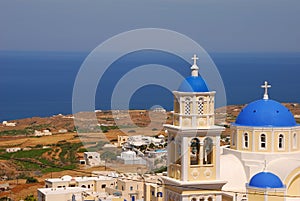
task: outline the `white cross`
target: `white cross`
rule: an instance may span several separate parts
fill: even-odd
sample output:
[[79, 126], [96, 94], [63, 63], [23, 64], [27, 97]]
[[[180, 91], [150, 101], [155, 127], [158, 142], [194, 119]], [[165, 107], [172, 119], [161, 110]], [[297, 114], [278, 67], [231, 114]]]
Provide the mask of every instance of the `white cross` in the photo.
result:
[[268, 85], [268, 82], [266, 81], [265, 80], [264, 85], [260, 85], [262, 86], [260, 87], [265, 89], [265, 91], [263, 99], [268, 100], [269, 99], [268, 94], [268, 88], [271, 88], [271, 85]]
[[195, 53], [192, 59], [194, 61], [194, 65], [197, 65], [197, 60], [199, 59], [196, 55]]

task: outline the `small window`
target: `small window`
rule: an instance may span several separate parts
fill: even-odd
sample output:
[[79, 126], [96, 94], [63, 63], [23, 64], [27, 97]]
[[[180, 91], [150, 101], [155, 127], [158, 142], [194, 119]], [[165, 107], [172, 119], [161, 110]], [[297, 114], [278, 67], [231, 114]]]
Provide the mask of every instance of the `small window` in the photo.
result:
[[236, 144], [236, 134], [235, 130], [232, 134], [232, 137], [231, 142], [232, 146], [235, 146]]
[[295, 132], [293, 135], [293, 148], [296, 149], [297, 147], [297, 135]]
[[132, 185], [131, 187], [130, 185], [130, 191], [134, 190], [133, 189]]
[[191, 201], [197, 201], [197, 199], [196, 198], [192, 198]]
[[260, 137], [260, 147], [261, 149], [265, 149], [266, 147], [266, 135], [265, 134], [261, 134]]
[[200, 142], [198, 138], [194, 138], [191, 140], [190, 149], [190, 165], [198, 165], [199, 163]]
[[153, 190], [152, 193], [153, 197], [155, 194], [155, 192]]
[[184, 102], [184, 114], [186, 115], [190, 115], [191, 113], [191, 99], [190, 98], [186, 98]]
[[198, 115], [203, 115], [204, 107], [204, 102], [202, 97], [200, 97], [199, 99], [198, 97], [197, 104]]
[[208, 137], [204, 139], [203, 144], [203, 164], [212, 164], [213, 160], [213, 140], [209, 137]]
[[284, 149], [284, 138], [283, 134], [280, 134], [278, 138], [278, 148], [280, 149]]
[[106, 184], [102, 184], [101, 188], [103, 189], [106, 188]]
[[242, 144], [244, 144], [244, 148], [248, 148], [249, 144], [249, 137], [248, 133], [244, 133], [243, 140], [244, 143]]
[[163, 197], [163, 193], [162, 192], [158, 192], [157, 195], [157, 197]]

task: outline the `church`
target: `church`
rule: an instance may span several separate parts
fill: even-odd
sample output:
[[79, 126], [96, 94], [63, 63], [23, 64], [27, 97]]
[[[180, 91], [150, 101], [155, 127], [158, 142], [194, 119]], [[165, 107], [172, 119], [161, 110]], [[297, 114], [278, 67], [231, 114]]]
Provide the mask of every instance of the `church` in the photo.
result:
[[220, 137], [225, 128], [215, 124], [215, 91], [210, 91], [204, 79], [200, 76], [196, 55], [194, 55], [191, 70], [191, 76], [186, 78], [181, 84], [177, 91], [173, 91], [174, 97], [174, 104], [173, 123], [163, 125], [168, 134], [168, 148], [167, 175], [162, 177], [164, 185], [164, 201], [171, 201], [268, 201], [291, 201], [300, 200], [300, 125], [296, 123], [293, 114], [282, 104], [269, 98], [268, 89], [272, 86], [265, 82], [261, 87], [265, 90], [262, 99], [250, 103], [241, 110], [235, 121], [231, 126], [230, 146], [220, 147]]

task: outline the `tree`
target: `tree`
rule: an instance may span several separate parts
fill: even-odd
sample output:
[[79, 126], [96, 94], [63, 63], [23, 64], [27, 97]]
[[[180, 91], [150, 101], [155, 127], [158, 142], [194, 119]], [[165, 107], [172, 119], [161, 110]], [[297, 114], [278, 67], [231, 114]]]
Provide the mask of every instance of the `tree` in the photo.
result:
[[37, 183], [38, 181], [36, 178], [32, 177], [27, 177], [26, 183]]
[[33, 195], [29, 195], [23, 200], [26, 201], [37, 201], [37, 200]]
[[152, 149], [156, 146], [155, 145], [154, 143], [150, 143], [149, 148]]

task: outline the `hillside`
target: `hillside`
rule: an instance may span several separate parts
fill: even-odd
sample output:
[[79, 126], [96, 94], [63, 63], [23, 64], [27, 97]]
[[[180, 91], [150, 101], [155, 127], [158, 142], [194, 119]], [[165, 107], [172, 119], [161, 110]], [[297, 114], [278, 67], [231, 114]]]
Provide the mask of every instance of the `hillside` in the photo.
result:
[[[100, 111], [96, 112], [97, 121], [93, 120], [94, 113], [80, 113], [75, 117], [80, 117], [75, 126], [73, 115], [57, 115], [45, 118], [35, 117], [10, 121], [8, 123], [16, 123], [16, 126], [8, 126], [0, 125], [0, 166], [1, 170], [0, 177], [7, 176], [9, 180], [4, 179], [1, 183], [9, 183], [12, 189], [10, 195], [16, 199], [20, 199], [31, 193], [36, 194], [36, 188], [44, 186], [43, 182], [45, 178], [54, 177], [60, 177], [67, 174], [74, 175], [85, 175], [93, 170], [99, 170], [99, 167], [95, 169], [86, 169], [77, 163], [83, 157], [83, 153], [86, 149], [81, 142], [86, 142], [92, 148], [96, 148], [102, 154], [108, 151], [102, 147], [106, 143], [115, 142], [118, 135], [152, 135], [166, 134], [162, 130], [162, 123], [172, 123], [172, 113], [167, 111], [167, 114], [159, 113], [154, 113], [143, 110], [133, 110], [131, 111]], [[223, 125], [227, 128], [222, 135], [225, 136], [230, 134], [229, 124], [234, 121], [244, 105], [232, 105], [222, 108], [216, 109], [216, 124]], [[296, 103], [284, 103], [291, 111], [295, 116], [298, 123], [300, 123], [300, 105]], [[48, 130], [54, 135], [38, 137], [34, 136], [34, 130]], [[137, 167], [127, 167], [120, 165], [110, 166], [115, 170], [123, 170], [134, 171]], [[18, 147], [28, 150], [14, 153], [6, 153], [5, 148]], [[40, 182], [33, 184], [25, 184], [26, 178], [30, 176], [37, 178]], [[8, 191], [0, 193], [0, 197], [8, 195]], [[90, 132], [86, 137], [84, 132]], [[113, 151], [120, 152], [119, 148]], [[81, 133], [76, 133], [78, 129]], [[100, 129], [102, 134], [99, 134]]]

